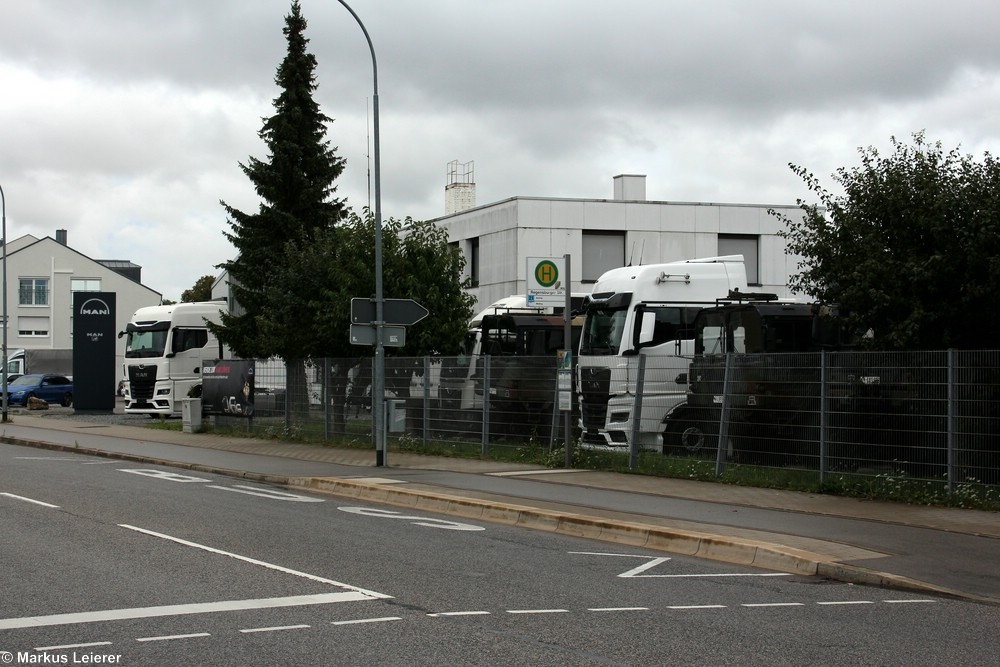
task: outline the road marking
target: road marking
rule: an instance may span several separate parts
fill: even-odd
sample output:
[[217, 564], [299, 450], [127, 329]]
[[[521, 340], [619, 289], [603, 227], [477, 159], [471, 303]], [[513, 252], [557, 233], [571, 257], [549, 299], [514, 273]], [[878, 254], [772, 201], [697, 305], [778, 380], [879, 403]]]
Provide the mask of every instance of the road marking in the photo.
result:
[[427, 617], [452, 617], [465, 616], [486, 615], [490, 615], [492, 612], [484, 611], [458, 611], [454, 612], [446, 612], [428, 613]]
[[212, 480], [171, 472], [152, 469], [118, 469], [119, 471], [134, 474], [151, 477], [164, 480], [185, 483], [206, 483]]
[[4, 619], [0, 619], [0, 630], [17, 629], [135, 619], [273, 608], [340, 603], [341, 602], [366, 601], [372, 598], [356, 591], [258, 599], [220, 601], [216, 602], [183, 604], [148, 607], [117, 609]]
[[937, 600], [929, 599], [914, 599], [910, 600], [902, 599], [890, 599], [882, 601], [889, 604], [898, 604], [921, 603], [933, 603]]
[[646, 555], [599, 552], [569, 552], [570, 554], [581, 555], [604, 556], [647, 559], [650, 561], [616, 576], [623, 578], [694, 578], [717, 577], [777, 577], [792, 576], [788, 573], [778, 572], [742, 573], [709, 573], [687, 574], [643, 574], [648, 570], [670, 560], [670, 557], [654, 557]]
[[301, 629], [310, 628], [310, 625], [302, 624], [297, 625], [281, 626], [243, 629], [239, 630], [239, 632], [247, 634], [251, 633], [270, 632], [282, 631], [296, 629]]
[[804, 603], [790, 602], [786, 603], [745, 603], [740, 606], [747, 607], [781, 607], [800, 606], [804, 606]]
[[369, 598], [380, 599], [385, 599], [393, 597], [388, 595], [379, 593], [321, 577], [229, 552], [164, 534], [125, 524], [117, 524], [121, 527], [141, 533], [213, 553], [230, 557], [238, 560], [318, 582], [335, 586], [357, 592]]
[[403, 620], [401, 617], [381, 617], [379, 618], [361, 619], [342, 621], [337, 621], [331, 622], [331, 625], [336, 625], [338, 626], [342, 625], [363, 624]]
[[296, 502], [303, 502], [318, 503], [325, 502], [325, 499], [309, 497], [271, 489], [255, 487], [244, 485], [234, 485], [230, 487], [214, 485], [209, 485], [207, 488], [236, 492], [254, 496]]
[[629, 611], [647, 611], [650, 609], [647, 607], [611, 607], [609, 608], [589, 608], [588, 611], [595, 612], [606, 612]]
[[194, 633], [164, 636], [148, 637], [136, 638], [136, 642], [147, 642], [164, 641], [184, 639], [193, 638], [208, 637], [212, 634], [205, 632], [200, 633]]
[[53, 508], [59, 508], [58, 505], [51, 504], [41, 501], [9, 493], [4, 492], [0, 492], [0, 495], [14, 499], [39, 505], [46, 507]]
[[566, 609], [529, 609], [527, 610], [507, 610], [507, 613], [512, 614], [538, 614], [561, 613], [567, 613], [570, 611]]
[[678, 610], [710, 609], [722, 609], [726, 608], [726, 605], [678, 605], [674, 606], [668, 606], [667, 609]]
[[486, 473], [486, 475], [491, 476], [504, 477], [542, 475], [559, 474], [585, 472], [583, 469], [540, 469], [538, 470], [529, 470], [511, 471]]
[[863, 600], [859, 601], [822, 601], [816, 603], [819, 605], [864, 605], [875, 604], [871, 601], [866, 601]]
[[485, 527], [439, 519], [417, 516], [405, 515], [395, 511], [361, 507], [339, 507], [338, 509], [345, 512], [366, 516], [410, 520], [416, 525], [428, 527], [467, 531], [484, 531]]
[[13, 457], [17, 460], [36, 460], [59, 461], [77, 461], [80, 459], [76, 457], [46, 457], [40, 456], [32, 457], [28, 457]]
[[72, 649], [111, 645], [112, 641], [102, 641], [100, 642], [95, 642], [74, 644], [42, 647], [36, 647], [32, 649], [39, 652], [50, 651]]

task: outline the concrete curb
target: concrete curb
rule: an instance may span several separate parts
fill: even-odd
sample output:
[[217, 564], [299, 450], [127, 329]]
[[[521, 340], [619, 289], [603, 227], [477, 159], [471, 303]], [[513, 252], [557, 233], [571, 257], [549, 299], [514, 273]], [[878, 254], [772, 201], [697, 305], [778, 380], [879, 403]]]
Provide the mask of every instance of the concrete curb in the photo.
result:
[[547, 511], [525, 506], [472, 499], [445, 494], [411, 490], [382, 484], [333, 478], [298, 477], [289, 479], [287, 485], [338, 496], [511, 525], [595, 540], [645, 547], [656, 550], [805, 576], [819, 576], [843, 582], [932, 594], [1000, 606], [1000, 601], [972, 596], [904, 577], [835, 562], [814, 553], [767, 542], [725, 537], [712, 534], [629, 522], [618, 522], [584, 515]]

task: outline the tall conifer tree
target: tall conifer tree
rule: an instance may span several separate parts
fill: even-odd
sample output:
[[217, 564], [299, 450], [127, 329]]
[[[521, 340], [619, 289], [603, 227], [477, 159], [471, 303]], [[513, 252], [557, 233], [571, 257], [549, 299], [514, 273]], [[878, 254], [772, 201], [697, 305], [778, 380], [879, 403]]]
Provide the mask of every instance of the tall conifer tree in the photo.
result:
[[[305, 356], [301, 335], [296, 335], [296, 329], [302, 329], [302, 319], [288, 319], [287, 302], [296, 301], [294, 280], [285, 285], [275, 280], [285, 256], [286, 246], [308, 245], [319, 231], [333, 228], [346, 214], [344, 201], [336, 198], [334, 182], [343, 171], [345, 162], [326, 138], [326, 124], [332, 120], [322, 113], [314, 98], [316, 58], [307, 51], [306, 23], [299, 2], [294, 0], [285, 21], [284, 33], [287, 41], [287, 53], [277, 70], [275, 82], [282, 91], [273, 101], [275, 114], [265, 120], [259, 135], [265, 142], [269, 154], [266, 162], [252, 157], [240, 167], [253, 184], [262, 201], [256, 213], [243, 212], [222, 202], [228, 214], [231, 231], [224, 233], [238, 251], [237, 257], [218, 266], [228, 272], [235, 307], [232, 313], [223, 316], [221, 326], [213, 327], [218, 335], [237, 355], [248, 358], [282, 357], [287, 361]], [[275, 311], [275, 303], [286, 303], [280, 316]]]

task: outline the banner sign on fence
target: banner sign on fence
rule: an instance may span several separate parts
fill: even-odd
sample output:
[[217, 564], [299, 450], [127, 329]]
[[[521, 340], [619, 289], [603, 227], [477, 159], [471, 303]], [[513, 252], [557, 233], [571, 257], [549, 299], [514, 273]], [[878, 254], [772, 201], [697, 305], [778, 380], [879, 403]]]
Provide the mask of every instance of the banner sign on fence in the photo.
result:
[[223, 360], [204, 360], [202, 364], [202, 414], [252, 417], [254, 410], [254, 392], [255, 360], [237, 360], [225, 359]]

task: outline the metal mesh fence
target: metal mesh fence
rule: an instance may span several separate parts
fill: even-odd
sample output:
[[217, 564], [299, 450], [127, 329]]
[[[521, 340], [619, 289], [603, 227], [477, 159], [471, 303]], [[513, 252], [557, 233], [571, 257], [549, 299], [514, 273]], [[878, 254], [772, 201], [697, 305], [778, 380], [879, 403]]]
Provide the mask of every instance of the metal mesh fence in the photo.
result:
[[[637, 452], [651, 449], [668, 455], [716, 461], [720, 473], [729, 464], [813, 471], [822, 478], [832, 474], [869, 475], [892, 474], [956, 484], [1000, 484], [1000, 351], [936, 351], [928, 352], [837, 352], [802, 354], [731, 355], [690, 359], [634, 356], [587, 359], [579, 368], [571, 403], [560, 405], [555, 357], [447, 356], [386, 358], [386, 421], [390, 445], [438, 451], [450, 449], [484, 453], [503, 447], [561, 448], [566, 438], [566, 407], [570, 408], [569, 435], [574, 447]], [[364, 444], [372, 442], [372, 358], [257, 362], [255, 413], [249, 429], [324, 439], [347, 439]]]

